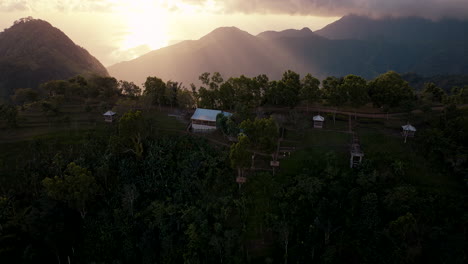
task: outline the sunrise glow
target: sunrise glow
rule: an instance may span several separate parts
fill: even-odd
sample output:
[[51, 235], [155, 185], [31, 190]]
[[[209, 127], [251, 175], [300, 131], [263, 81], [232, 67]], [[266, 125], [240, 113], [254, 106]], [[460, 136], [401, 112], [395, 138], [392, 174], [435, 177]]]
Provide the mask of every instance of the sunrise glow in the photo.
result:
[[122, 50], [126, 50], [145, 45], [152, 49], [157, 49], [165, 46], [168, 44], [167, 25], [169, 14], [168, 10], [157, 2], [138, 0], [140, 1], [127, 1], [117, 9], [117, 13], [122, 16], [125, 25], [124, 34], [120, 47]]
[[317, 30], [341, 17], [335, 16], [294, 15], [280, 13], [267, 13], [262, 9], [248, 13], [238, 10], [229, 10], [229, 2], [216, 0], [193, 1], [181, 0], [101, 0], [89, 1], [69, 0], [65, 1], [39, 0], [19, 2], [14, 0], [0, 1], [0, 27], [7, 28], [18, 18], [30, 16], [48, 21], [66, 33], [72, 40], [85, 47], [101, 61], [104, 65], [108, 66], [123, 61], [134, 59], [150, 51], [159, 49], [184, 40], [195, 40], [200, 38], [219, 27], [234, 26], [255, 35], [267, 30], [284, 30], [290, 28], [299, 29], [305, 27]]

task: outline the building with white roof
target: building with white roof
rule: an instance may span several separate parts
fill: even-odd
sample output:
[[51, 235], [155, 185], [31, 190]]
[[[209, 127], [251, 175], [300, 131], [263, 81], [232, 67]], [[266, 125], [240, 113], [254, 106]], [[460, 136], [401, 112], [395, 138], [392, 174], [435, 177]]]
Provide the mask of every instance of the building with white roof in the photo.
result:
[[221, 113], [225, 116], [230, 116], [233, 114], [226, 112], [224, 112], [220, 110], [216, 110], [197, 108], [195, 112], [191, 118], [191, 126], [194, 131], [204, 131], [215, 130], [216, 128], [216, 119], [217, 115]]

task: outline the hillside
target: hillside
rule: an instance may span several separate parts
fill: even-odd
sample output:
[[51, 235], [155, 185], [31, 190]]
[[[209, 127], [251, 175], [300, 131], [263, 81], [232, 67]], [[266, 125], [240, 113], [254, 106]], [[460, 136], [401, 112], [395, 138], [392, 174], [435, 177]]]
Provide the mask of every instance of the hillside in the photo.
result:
[[66, 79], [79, 74], [90, 75], [88, 74], [108, 75], [107, 71], [101, 63], [84, 49], [78, 46], [60, 30], [54, 27], [46, 21], [28, 18], [16, 21], [14, 25], [0, 34], [0, 97], [8, 97], [15, 88], [35, 88], [41, 83], [49, 80], [58, 79]]
[[327, 26], [321, 30], [314, 32], [307, 28], [301, 30], [267, 31], [255, 36], [236, 28], [219, 28], [199, 40], [187, 41], [152, 52], [134, 60], [117, 64], [107, 68], [112, 76], [141, 84], [149, 76], [157, 76], [166, 80], [176, 80], [187, 84], [197, 81], [200, 73], [217, 71], [226, 77], [243, 75], [252, 76], [264, 73], [277, 80], [285, 70], [291, 69], [302, 74], [309, 73], [321, 78], [333, 75], [338, 76], [354, 74], [370, 79], [390, 70], [401, 72], [412, 72], [423, 75], [452, 74], [462, 74], [468, 72], [468, 30], [467, 22], [450, 20], [436, 22], [417, 18], [407, 18], [374, 20], [364, 17], [348, 16]]
[[[204, 72], [220, 72], [225, 76], [234, 76], [244, 74], [252, 75], [265, 74], [273, 76], [279, 76], [283, 70], [282, 64], [289, 59], [287, 56], [278, 51], [266, 41], [233, 27], [231, 28], [219, 28], [198, 40], [194, 41], [186, 41], [164, 48], [149, 53], [131, 61], [119, 63], [108, 68], [110, 74], [119, 79], [130, 80], [139, 84], [143, 83], [147, 76], [157, 76], [166, 80], [175, 80], [183, 83], [187, 86], [191, 83], [197, 81], [200, 74]], [[281, 65], [277, 61], [282, 61]]]
[[468, 21], [450, 20], [448, 19], [436, 21], [415, 17], [394, 18], [390, 17], [377, 19], [373, 19], [365, 16], [349, 15], [326, 26], [322, 29], [315, 32], [318, 35], [331, 39], [350, 39], [383, 41], [395, 43], [413, 43], [417, 42], [421, 43], [436, 42], [444, 43], [451, 42], [464, 42], [468, 41]]

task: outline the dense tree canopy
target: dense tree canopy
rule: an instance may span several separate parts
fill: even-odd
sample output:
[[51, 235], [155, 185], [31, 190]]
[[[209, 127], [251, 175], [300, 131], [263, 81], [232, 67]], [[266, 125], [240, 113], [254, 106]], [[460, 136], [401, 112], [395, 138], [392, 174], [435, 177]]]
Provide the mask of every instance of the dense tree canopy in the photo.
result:
[[240, 124], [240, 127], [249, 138], [254, 147], [261, 151], [269, 153], [273, 152], [276, 148], [279, 134], [278, 132], [278, 128], [275, 122], [272, 118], [268, 118], [258, 119], [253, 120], [247, 119]]
[[411, 100], [413, 97], [413, 91], [406, 81], [402, 79], [398, 73], [391, 71], [381, 75], [375, 79], [369, 82], [369, 95], [374, 105], [378, 107], [384, 107], [388, 109], [400, 106], [403, 102]]
[[[264, 105], [296, 106], [300, 100], [321, 99], [334, 106], [349, 105], [358, 107], [367, 101], [366, 95], [375, 103], [396, 107], [404, 101], [414, 99], [411, 89], [390, 73], [369, 83], [357, 76], [347, 76], [343, 79], [331, 77], [325, 79], [320, 90], [318, 80], [309, 74], [302, 79], [292, 72], [287, 72], [282, 80], [270, 82], [266, 76], [230, 78], [224, 81], [220, 75], [203, 74], [201, 79], [215, 106], [235, 109], [237, 113], [229, 117], [220, 114], [216, 123], [227, 136], [238, 136], [238, 142], [228, 145], [218, 137], [222, 134], [200, 135], [187, 134], [183, 128], [177, 131], [163, 129], [165, 120], [154, 119], [152, 115], [164, 113], [155, 109], [122, 112], [116, 123], [38, 137], [24, 142], [1, 143], [0, 164], [0, 263], [289, 263], [466, 263], [467, 188], [468, 180], [467, 138], [468, 124], [467, 112], [452, 102], [444, 106], [444, 110], [419, 121], [417, 137], [400, 150], [382, 148], [383, 140], [400, 141], [394, 130], [382, 126], [382, 135], [364, 127], [366, 158], [359, 168], [348, 168], [348, 146], [323, 145], [318, 135], [334, 137], [327, 131], [300, 136], [296, 124], [286, 132], [294, 135], [281, 141], [281, 146], [293, 145], [298, 149], [288, 158], [281, 160], [281, 167], [272, 173], [269, 156], [278, 149], [278, 125], [274, 118], [254, 118], [254, 108]], [[123, 92], [121, 84], [109, 78], [87, 79], [78, 77], [62, 82], [51, 82], [44, 85], [48, 95], [38, 104], [52, 114], [59, 99], [73, 103], [96, 93], [98, 97], [108, 96], [138, 102], [150, 98], [152, 105], [192, 108], [199, 93], [185, 90], [175, 81], [165, 82], [155, 77], [148, 78], [149, 91], [140, 96]], [[373, 85], [384, 88], [387, 76], [398, 84], [387, 89], [401, 91], [399, 104], [392, 104], [371, 91]], [[0, 105], [0, 121], [16, 124], [19, 106]], [[298, 123], [301, 108], [292, 109], [285, 123]], [[450, 95], [462, 100], [465, 91], [458, 87]], [[236, 183], [236, 176], [244, 176], [249, 180], [239, 188]], [[286, 100], [280, 98], [281, 93], [291, 97]], [[337, 133], [347, 139], [348, 133]], [[198, 104], [206, 99], [198, 97]]]
[[343, 81], [338, 88], [346, 93], [349, 101], [352, 106], [356, 108], [362, 106], [368, 102], [368, 93], [367, 84], [366, 80], [361, 77], [354, 75], [349, 75], [344, 77]]

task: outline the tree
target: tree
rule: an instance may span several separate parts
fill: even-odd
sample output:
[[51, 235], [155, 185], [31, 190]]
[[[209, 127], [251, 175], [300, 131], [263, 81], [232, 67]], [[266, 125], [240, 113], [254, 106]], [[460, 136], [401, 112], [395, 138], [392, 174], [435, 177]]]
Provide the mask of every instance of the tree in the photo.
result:
[[162, 80], [162, 79], [155, 77], [147, 77], [147, 78], [144, 84], [145, 89], [143, 95], [151, 98], [151, 100], [153, 104], [158, 104], [160, 108], [162, 103], [163, 104], [165, 99], [166, 91], [166, 85]]
[[245, 104], [249, 109], [254, 108], [260, 105], [261, 99], [261, 92], [260, 87], [258, 82], [253, 79], [247, 77], [243, 75], [239, 77], [232, 80], [236, 96], [236, 104]]
[[120, 94], [119, 86], [118, 82], [115, 78], [111, 77], [94, 76], [90, 79], [89, 84], [89, 86], [93, 87], [96, 91], [98, 91], [100, 97], [106, 101]]
[[40, 85], [40, 89], [47, 92], [50, 97], [56, 96], [59, 95], [65, 95], [67, 88], [69, 84], [67, 81], [59, 80], [54, 80], [42, 84]]
[[199, 99], [198, 103], [198, 107], [205, 108], [213, 109], [217, 108], [218, 104], [217, 105], [218, 98], [217, 93], [218, 92], [209, 90], [204, 87], [200, 87], [198, 91], [198, 95]]
[[80, 86], [84, 87], [88, 85], [88, 81], [82, 76], [81, 75], [77, 75], [77, 76], [71, 78], [67, 81], [70, 83], [76, 84]]
[[299, 97], [298, 95], [298, 91], [296, 91], [287, 86], [285, 82], [281, 81], [273, 81], [269, 83], [269, 87], [265, 96], [268, 103], [275, 105], [288, 106], [293, 107], [297, 105]]
[[223, 78], [219, 72], [214, 72], [211, 78], [210, 87], [211, 90], [215, 90], [219, 89], [220, 85], [224, 82]]
[[210, 74], [209, 72], [205, 72], [203, 73], [199, 76], [199, 80], [201, 81], [203, 85], [207, 85], [207, 87], [210, 83]]
[[457, 95], [459, 99], [460, 104], [467, 104], [468, 102], [468, 85], [466, 85], [462, 88], [461, 88], [457, 94]]
[[420, 250], [416, 249], [420, 247], [419, 234], [419, 230], [417, 221], [413, 214], [408, 212], [407, 214], [399, 217], [394, 221], [390, 222], [388, 229], [388, 234], [392, 241], [397, 252], [393, 252], [394, 258], [398, 258], [395, 260], [400, 263], [406, 263], [415, 262], [418, 256], [416, 255]]
[[123, 206], [129, 213], [132, 217], [134, 214], [134, 204], [137, 199], [138, 199], [139, 195], [138, 189], [136, 188], [135, 184], [128, 184], [123, 186], [122, 198], [122, 202]]
[[122, 81], [122, 80], [118, 82], [119, 88], [118, 88], [121, 92], [121, 94], [128, 96], [131, 98], [135, 98], [140, 96], [141, 94], [141, 88], [132, 82]]
[[4, 104], [2, 105], [0, 105], [0, 119], [2, 119], [6, 120], [7, 124], [8, 127], [12, 128], [16, 128], [18, 125], [17, 123], [18, 111], [16, 107], [12, 105], [8, 105]]
[[86, 215], [87, 211], [86, 206], [87, 203], [93, 200], [99, 189], [92, 174], [86, 169], [79, 166], [72, 162], [73, 163], [68, 164], [63, 177], [59, 176], [52, 178], [47, 177], [42, 182], [43, 185], [48, 196], [53, 199], [67, 203], [69, 207], [78, 210], [83, 219]]
[[367, 84], [366, 80], [361, 77], [354, 75], [347, 75], [343, 80], [343, 81], [339, 87], [339, 89], [346, 92], [348, 99], [352, 106], [356, 109], [364, 105], [368, 102], [368, 97]]
[[230, 156], [231, 167], [238, 170], [238, 176], [241, 177], [244, 169], [249, 167], [251, 161], [251, 157], [248, 151], [248, 148], [250, 144], [250, 141], [248, 137], [244, 135], [240, 135], [238, 138], [238, 142], [234, 144], [231, 145], [230, 149], [230, 153], [229, 158]]
[[25, 103], [29, 103], [36, 102], [39, 98], [39, 94], [37, 91], [30, 88], [18, 88], [20, 89], [16, 89], [14, 95], [12, 96], [12, 100], [16, 103], [20, 105], [24, 105]]
[[185, 109], [191, 109], [194, 107], [195, 103], [192, 93], [185, 89], [181, 89], [178, 94], [177, 97], [177, 105], [182, 108]]
[[[343, 80], [332, 76], [333, 77], [328, 77], [324, 80], [322, 81], [323, 91], [324, 96], [326, 99], [328, 104], [335, 107], [336, 108], [344, 104], [348, 101], [348, 95], [345, 90], [341, 89], [340, 87]], [[334, 112], [333, 118], [335, 123], [335, 120], [336, 112]]]
[[249, 119], [245, 120], [240, 124], [240, 128], [244, 130], [244, 132], [249, 138], [255, 148], [259, 150], [264, 151], [271, 153], [276, 149], [278, 137], [278, 129], [275, 122], [272, 118], [257, 119], [258, 118], [253, 121]]
[[423, 95], [423, 99], [430, 102], [435, 103], [442, 103], [446, 97], [447, 95], [445, 91], [439, 87], [438, 87], [433, 83], [425, 83], [424, 86]]
[[275, 105], [279, 105], [293, 107], [297, 105], [299, 101], [299, 93], [301, 89], [301, 82], [299, 74], [296, 73], [288, 69], [283, 75], [282, 79], [279, 81], [273, 81], [269, 83], [267, 89], [265, 89], [265, 78], [261, 76], [256, 80], [261, 82], [257, 85], [259, 93], [262, 94], [262, 90], [265, 90], [264, 94], [265, 102]]
[[308, 112], [309, 104], [312, 104], [320, 99], [321, 93], [319, 86], [320, 85], [320, 81], [316, 78], [309, 74], [307, 74], [303, 79], [301, 82], [302, 83], [302, 87], [300, 91], [299, 95], [301, 99], [306, 101], [307, 103], [307, 110]]
[[399, 74], [393, 71], [390, 71], [386, 73], [379, 76], [373, 80], [369, 82], [369, 95], [372, 102], [375, 106], [379, 107], [383, 107], [386, 112], [387, 112], [392, 108], [401, 106], [405, 103], [413, 99], [413, 90], [405, 80], [403, 80]]
[[180, 83], [172, 81], [168, 81], [166, 85], [165, 97], [166, 103], [170, 105], [172, 109], [172, 107], [178, 104], [178, 96], [180, 92], [182, 87], [182, 83]]
[[224, 134], [231, 137], [235, 136], [239, 133], [239, 129], [236, 123], [233, 119], [233, 116], [229, 116], [229, 117], [221, 113], [217, 115], [216, 120], [216, 124], [217, 128], [221, 130]]
[[222, 109], [230, 110], [234, 109], [236, 97], [234, 88], [232, 84], [232, 78], [226, 82], [221, 85], [219, 91], [219, 95], [220, 105]]
[[224, 113], [219, 113], [216, 117], [216, 125], [217, 129], [221, 130], [225, 136], [227, 133], [227, 123], [228, 117], [223, 114]]
[[127, 147], [126, 152], [133, 152], [137, 157], [141, 158], [143, 155], [143, 139], [145, 130], [144, 129], [144, 123], [143, 116], [141, 111], [131, 111], [126, 113], [120, 118], [119, 123], [119, 132], [120, 136], [123, 141], [125, 146]]
[[284, 73], [282, 78], [280, 82], [284, 84], [285, 85], [281, 87], [286, 90], [284, 92], [287, 96], [286, 105], [293, 107], [293, 106], [298, 105], [297, 104], [299, 100], [299, 92], [301, 88], [301, 86], [300, 75], [290, 70], [289, 70]]
[[[218, 108], [224, 104], [228, 104], [226, 101], [222, 102], [220, 95], [220, 88], [223, 84], [223, 79], [219, 72], [214, 72], [210, 79], [211, 73], [205, 72], [199, 76], [199, 80], [201, 81], [204, 86], [201, 86], [196, 93], [196, 86], [192, 84], [192, 90], [196, 99], [197, 99], [197, 103], [198, 107], [207, 108]], [[227, 87], [224, 87], [224, 94]]]
[[41, 102], [41, 109], [45, 116], [56, 116], [60, 113], [59, 104], [57, 101], [53, 100], [44, 100], [42, 101]]
[[265, 96], [267, 92], [269, 85], [269, 79], [267, 75], [263, 74], [255, 77], [253, 79], [256, 83], [257, 88], [258, 86], [258, 91], [259, 93], [257, 97], [258, 97], [259, 101], [257, 104], [258, 106], [262, 105], [265, 101]]

